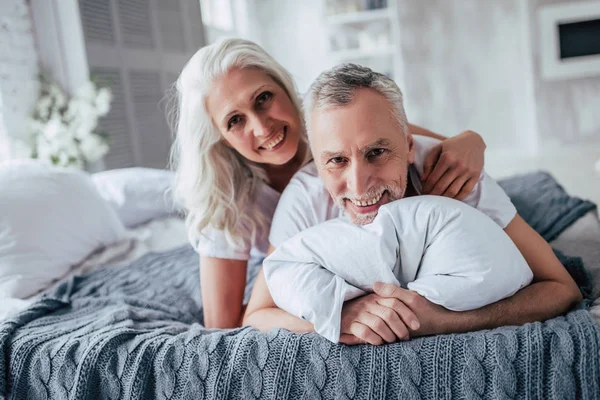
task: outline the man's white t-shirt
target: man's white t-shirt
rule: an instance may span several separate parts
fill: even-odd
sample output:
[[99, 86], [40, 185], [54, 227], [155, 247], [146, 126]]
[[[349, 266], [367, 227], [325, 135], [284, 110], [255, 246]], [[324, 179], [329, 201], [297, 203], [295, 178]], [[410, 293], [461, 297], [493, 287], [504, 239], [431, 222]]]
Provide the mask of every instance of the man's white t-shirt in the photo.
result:
[[[334, 202], [319, 176], [315, 163], [311, 162], [296, 173], [282, 194], [273, 217], [269, 238], [269, 242], [276, 248], [289, 238], [308, 228], [331, 219], [343, 216], [344, 212]], [[504, 229], [516, 215], [516, 209], [502, 188], [490, 177], [483, 171], [478, 182], [471, 193], [462, 201], [482, 211]], [[409, 178], [415, 189], [420, 195], [422, 187], [420, 177], [423, 172], [423, 165], [426, 157], [431, 149], [441, 141], [428, 137], [413, 135], [415, 150], [415, 160], [408, 170]]]

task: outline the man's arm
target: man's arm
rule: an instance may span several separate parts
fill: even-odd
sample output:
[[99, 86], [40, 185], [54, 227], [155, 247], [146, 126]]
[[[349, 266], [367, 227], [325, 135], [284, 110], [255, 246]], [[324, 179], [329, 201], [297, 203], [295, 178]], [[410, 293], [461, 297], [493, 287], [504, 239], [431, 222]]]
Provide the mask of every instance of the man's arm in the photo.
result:
[[510, 297], [476, 310], [461, 312], [454, 312], [432, 303], [417, 293], [387, 284], [377, 284], [374, 288], [375, 292], [384, 297], [393, 297], [404, 303], [414, 312], [421, 323], [421, 327], [415, 331], [411, 331], [411, 336], [466, 332], [476, 330], [493, 328], [505, 325], [519, 325], [529, 322], [546, 320], [565, 313], [582, 300], [582, 296], [576, 284], [554, 254], [549, 244], [517, 214], [505, 230], [523, 255], [534, 275], [533, 283]]
[[[401, 302], [395, 299], [385, 299], [376, 294], [370, 294], [344, 303], [341, 318], [341, 332], [340, 341], [349, 344], [368, 343], [376, 345], [408, 339], [409, 335], [407, 326], [419, 327], [419, 322], [413, 312]], [[249, 325], [264, 331], [276, 328], [284, 328], [296, 333], [313, 332], [315, 327], [309, 322], [292, 315], [277, 307], [273, 300], [267, 285], [263, 270], [258, 275], [253, 290], [252, 295], [243, 319], [242, 326]], [[270, 246], [269, 255], [273, 252], [274, 248]]]

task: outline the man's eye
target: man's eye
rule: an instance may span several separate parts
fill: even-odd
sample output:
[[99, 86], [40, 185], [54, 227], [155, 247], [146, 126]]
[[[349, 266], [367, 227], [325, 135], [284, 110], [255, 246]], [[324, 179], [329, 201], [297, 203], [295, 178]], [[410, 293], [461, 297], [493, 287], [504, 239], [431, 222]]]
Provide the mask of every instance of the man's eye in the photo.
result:
[[379, 148], [371, 150], [368, 154], [368, 158], [377, 158], [381, 156], [386, 153], [386, 149], [380, 148]]
[[329, 163], [336, 164], [340, 164], [344, 162], [344, 158], [342, 157], [334, 157], [329, 160]]
[[271, 92], [267, 91], [264, 92], [263, 92], [257, 97], [256, 101], [258, 105], [263, 105], [269, 101], [273, 96], [273, 95]]
[[242, 117], [238, 115], [235, 115], [229, 119], [228, 124], [228, 129], [230, 129], [241, 122], [242, 118]]

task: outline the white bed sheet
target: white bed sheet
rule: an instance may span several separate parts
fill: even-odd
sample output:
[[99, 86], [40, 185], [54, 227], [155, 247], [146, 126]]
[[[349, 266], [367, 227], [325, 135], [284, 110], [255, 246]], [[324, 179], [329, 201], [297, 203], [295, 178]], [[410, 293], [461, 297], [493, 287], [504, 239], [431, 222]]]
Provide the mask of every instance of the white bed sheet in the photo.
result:
[[[46, 290], [67, 280], [73, 276], [91, 272], [102, 268], [107, 265], [122, 267], [128, 265], [133, 261], [150, 252], [164, 252], [184, 245], [188, 242], [184, 219], [176, 217], [169, 217], [155, 220], [129, 231], [127, 239], [102, 249], [92, 254], [82, 263], [74, 267], [64, 276], [45, 289]], [[0, 300], [0, 322], [17, 312], [23, 309], [36, 300], [41, 294], [41, 292], [26, 299], [9, 298]]]

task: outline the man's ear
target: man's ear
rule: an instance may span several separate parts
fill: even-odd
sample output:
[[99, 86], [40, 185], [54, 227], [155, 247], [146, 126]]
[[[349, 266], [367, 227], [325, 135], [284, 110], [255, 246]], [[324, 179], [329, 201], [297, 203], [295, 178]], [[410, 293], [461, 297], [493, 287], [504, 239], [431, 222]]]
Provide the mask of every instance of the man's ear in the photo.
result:
[[408, 148], [408, 160], [409, 164], [413, 164], [415, 159], [415, 146], [412, 134], [407, 130], [406, 137]]

